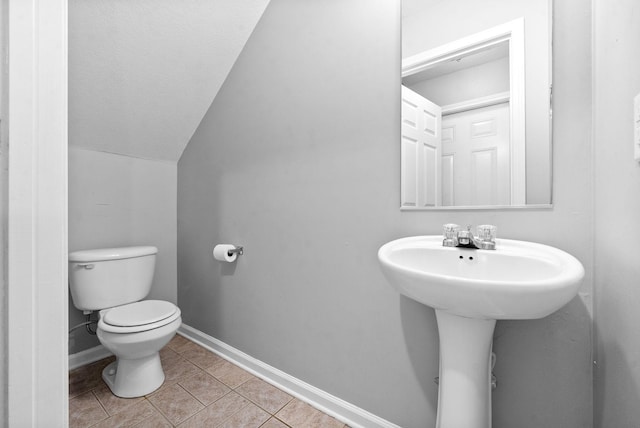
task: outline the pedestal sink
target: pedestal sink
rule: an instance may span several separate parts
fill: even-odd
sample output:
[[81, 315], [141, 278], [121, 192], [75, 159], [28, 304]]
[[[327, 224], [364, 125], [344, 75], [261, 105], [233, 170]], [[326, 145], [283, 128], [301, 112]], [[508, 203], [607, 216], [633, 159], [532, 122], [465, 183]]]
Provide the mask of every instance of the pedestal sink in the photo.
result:
[[490, 364], [493, 333], [496, 321], [502, 319], [532, 319], [545, 317], [568, 303], [576, 294], [584, 275], [584, 268], [578, 260], [562, 250], [536, 243], [503, 239], [496, 239], [496, 250], [481, 250], [442, 246], [442, 236], [418, 236], [394, 240], [382, 246], [378, 253], [379, 262], [387, 279], [401, 294], [435, 309], [440, 339], [440, 375], [436, 428], [491, 428], [491, 405]]

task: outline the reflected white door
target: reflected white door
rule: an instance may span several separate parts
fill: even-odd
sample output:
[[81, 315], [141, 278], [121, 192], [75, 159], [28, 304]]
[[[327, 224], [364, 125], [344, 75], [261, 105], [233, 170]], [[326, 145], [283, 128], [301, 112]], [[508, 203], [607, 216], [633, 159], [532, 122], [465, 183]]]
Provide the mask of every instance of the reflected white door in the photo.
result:
[[510, 187], [509, 118], [509, 103], [501, 104], [444, 116], [442, 120], [442, 202], [444, 206], [510, 205], [511, 201]]
[[441, 175], [441, 140], [440, 131], [442, 115], [440, 107], [408, 88], [402, 85], [401, 134], [401, 208], [417, 208], [437, 206], [441, 205], [440, 179]]

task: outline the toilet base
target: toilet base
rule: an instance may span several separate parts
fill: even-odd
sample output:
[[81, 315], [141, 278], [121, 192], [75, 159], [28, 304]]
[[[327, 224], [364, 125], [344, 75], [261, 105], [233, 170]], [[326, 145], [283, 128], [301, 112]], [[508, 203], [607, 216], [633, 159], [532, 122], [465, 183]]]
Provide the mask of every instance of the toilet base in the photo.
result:
[[149, 394], [159, 388], [164, 382], [165, 377], [158, 352], [149, 356], [137, 359], [125, 359], [119, 358], [104, 368], [101, 376], [114, 395], [124, 398], [129, 398], [140, 397]]

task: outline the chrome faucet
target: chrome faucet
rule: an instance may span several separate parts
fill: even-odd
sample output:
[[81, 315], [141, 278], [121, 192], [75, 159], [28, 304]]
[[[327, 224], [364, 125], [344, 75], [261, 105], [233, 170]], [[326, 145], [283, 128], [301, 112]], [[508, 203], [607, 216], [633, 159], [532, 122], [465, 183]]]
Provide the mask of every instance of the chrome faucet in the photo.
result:
[[495, 250], [496, 246], [495, 238], [497, 229], [496, 226], [490, 225], [481, 225], [477, 227], [477, 236], [474, 236], [471, 230], [471, 225], [468, 225], [466, 230], [460, 230], [460, 226], [456, 224], [445, 224], [443, 227], [444, 233], [443, 246], [450, 247], [460, 247], [476, 249]]

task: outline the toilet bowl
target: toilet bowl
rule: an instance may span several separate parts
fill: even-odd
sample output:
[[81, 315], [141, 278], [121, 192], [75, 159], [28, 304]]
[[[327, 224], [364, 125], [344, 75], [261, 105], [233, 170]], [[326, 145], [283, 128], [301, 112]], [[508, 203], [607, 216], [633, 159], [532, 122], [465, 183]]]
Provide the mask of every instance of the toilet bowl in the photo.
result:
[[99, 310], [99, 318], [96, 334], [101, 344], [116, 356], [116, 360], [104, 369], [102, 375], [104, 381], [115, 395], [124, 398], [140, 397], [152, 392], [161, 386], [165, 378], [158, 352], [172, 339], [181, 324], [181, 310], [171, 302], [156, 300], [143, 300], [150, 291], [154, 273], [157, 248], [152, 246], [139, 246], [76, 251], [69, 254], [69, 284], [74, 306], [88, 314]]
[[159, 352], [174, 336], [181, 323], [181, 312], [176, 306], [169, 302], [154, 300], [138, 302], [100, 311], [97, 333], [99, 341], [116, 356], [116, 360], [104, 369], [102, 375], [104, 381], [116, 396], [127, 398], [143, 396], [157, 389], [163, 384], [165, 377], [160, 361]]

